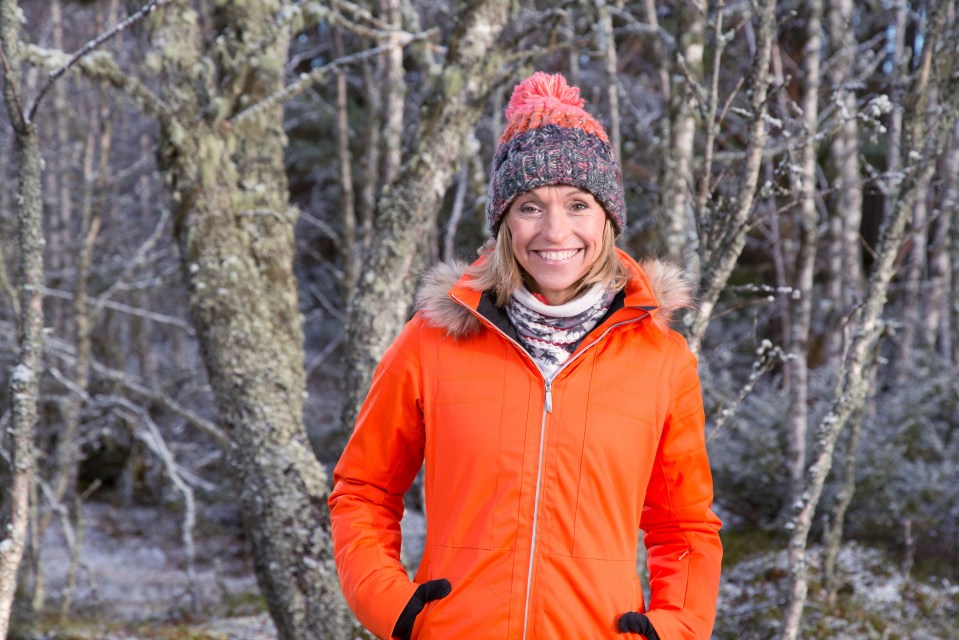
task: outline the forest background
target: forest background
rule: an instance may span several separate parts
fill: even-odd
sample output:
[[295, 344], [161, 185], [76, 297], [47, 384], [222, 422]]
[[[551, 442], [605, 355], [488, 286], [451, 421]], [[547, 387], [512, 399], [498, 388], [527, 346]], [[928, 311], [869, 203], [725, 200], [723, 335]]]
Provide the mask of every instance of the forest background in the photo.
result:
[[[955, 0], [717, 0], [569, 1], [273, 0], [0, 0], [0, 65], [5, 107], [0, 123], [0, 567], [0, 637], [227, 637], [189, 626], [210, 617], [267, 610], [269, 638], [351, 638], [364, 635], [342, 603], [332, 564], [326, 503], [330, 476], [378, 358], [408, 316], [417, 273], [435, 261], [473, 256], [484, 239], [485, 178], [511, 87], [534, 68], [566, 74], [606, 126], [622, 163], [630, 218], [620, 244], [635, 255], [656, 254], [682, 264], [699, 294], [680, 327], [700, 359], [717, 510], [724, 520], [725, 570], [715, 638], [956, 638], [959, 603], [959, 34]], [[173, 527], [163, 549], [186, 587], [164, 604], [121, 614], [89, 550], [95, 536], [132, 535], [143, 547]], [[225, 588], [226, 561], [240, 575], [257, 577], [242, 594]], [[413, 491], [404, 524], [414, 542], [420, 502]], [[117, 553], [118, 571], [139, 561]], [[202, 581], [214, 566], [218, 589]]]

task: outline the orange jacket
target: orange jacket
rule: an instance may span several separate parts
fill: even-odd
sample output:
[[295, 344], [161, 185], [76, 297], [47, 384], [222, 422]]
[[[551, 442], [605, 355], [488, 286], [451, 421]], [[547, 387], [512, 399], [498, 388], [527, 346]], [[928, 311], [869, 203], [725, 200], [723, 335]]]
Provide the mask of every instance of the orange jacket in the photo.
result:
[[[639, 264], [620, 254], [633, 275], [621, 306], [587, 336], [550, 384], [523, 349], [497, 326], [497, 311], [486, 297], [466, 286], [452, 266], [435, 270], [420, 293], [419, 310], [379, 363], [352, 437], [334, 472], [335, 488], [329, 499], [335, 555], [343, 593], [362, 624], [378, 637], [387, 639], [418, 583], [444, 577], [452, 583], [451, 595], [427, 605], [416, 621], [413, 638], [583, 639], [635, 637], [617, 632], [618, 616], [628, 611], [646, 611], [661, 640], [708, 639], [713, 626], [721, 565], [720, 522], [711, 511], [712, 483], [704, 442], [704, 420], [696, 361], [680, 335], [665, 327], [669, 314], [687, 296], [675, 269], [656, 263]], [[402, 498], [425, 459], [426, 549], [413, 583], [399, 561]], [[651, 602], [644, 603], [636, 568], [638, 529], [643, 528], [650, 574]]]

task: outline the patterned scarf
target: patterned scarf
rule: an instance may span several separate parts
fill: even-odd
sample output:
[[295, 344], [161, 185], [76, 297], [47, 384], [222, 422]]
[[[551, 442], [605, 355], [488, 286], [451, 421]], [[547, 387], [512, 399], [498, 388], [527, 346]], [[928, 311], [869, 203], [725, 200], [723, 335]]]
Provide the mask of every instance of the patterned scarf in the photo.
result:
[[517, 290], [505, 307], [508, 317], [516, 328], [522, 344], [547, 379], [552, 378], [587, 334], [592, 330], [608, 311], [616, 292], [607, 290], [602, 284], [596, 284], [574, 299], [562, 305], [547, 305], [524, 287]]

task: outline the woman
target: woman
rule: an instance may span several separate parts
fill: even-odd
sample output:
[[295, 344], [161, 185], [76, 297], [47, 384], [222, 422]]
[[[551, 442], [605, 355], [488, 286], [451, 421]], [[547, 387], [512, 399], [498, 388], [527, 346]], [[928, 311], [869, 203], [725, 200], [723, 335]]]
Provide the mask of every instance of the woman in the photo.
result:
[[[621, 173], [602, 126], [584, 110], [578, 91], [559, 75], [535, 74], [515, 88], [506, 113], [508, 122], [491, 167], [486, 217], [491, 237], [475, 264], [434, 267], [417, 296], [417, 313], [382, 358], [349, 443], [336, 467], [330, 503], [336, 562], [345, 597], [361, 622], [379, 638], [591, 639], [622, 636], [669, 640], [711, 637], [721, 563], [720, 522], [711, 511], [712, 485], [704, 444], [703, 413], [696, 361], [681, 336], [668, 328], [670, 313], [688, 303], [688, 291], [675, 269], [653, 261], [639, 265], [613, 244], [626, 219]], [[424, 461], [427, 531], [424, 557], [412, 583], [399, 560], [403, 497]], [[635, 565], [639, 528], [643, 528], [652, 598], [645, 604]]]

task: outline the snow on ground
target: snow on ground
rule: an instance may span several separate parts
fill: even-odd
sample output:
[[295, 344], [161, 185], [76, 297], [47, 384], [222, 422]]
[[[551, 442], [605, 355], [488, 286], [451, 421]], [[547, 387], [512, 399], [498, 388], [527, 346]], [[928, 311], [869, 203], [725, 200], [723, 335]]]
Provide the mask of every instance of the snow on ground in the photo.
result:
[[[102, 503], [87, 503], [84, 507], [84, 533], [80, 557], [81, 563], [71, 607], [71, 634], [79, 633], [74, 626], [88, 629], [84, 636], [101, 640], [128, 640], [148, 636], [144, 630], [173, 623], [206, 634], [198, 636], [231, 640], [276, 640], [276, 631], [268, 615], [263, 613], [250, 557], [232, 513], [224, 509], [217, 513], [214, 507], [202, 516], [203, 524], [194, 532], [196, 552], [193, 584], [189, 579], [182, 535], [182, 515], [175, 510], [141, 506], [117, 507]], [[70, 551], [62, 529], [55, 521], [46, 533], [43, 550], [43, 563], [47, 586], [48, 610], [57, 611], [63, 592], [70, 560]], [[61, 637], [54, 631], [47, 638]]]
[[[48, 625], [42, 635], [26, 636], [46, 640], [140, 640], [150, 638], [190, 637], [206, 640], [276, 640], [276, 631], [259, 598], [247, 544], [240, 535], [236, 514], [222, 507], [206, 507], [196, 533], [195, 602], [193, 608], [181, 534], [181, 516], [176, 510], [137, 506], [120, 508], [101, 503], [90, 503], [84, 506], [85, 532], [81, 558], [82, 567], [73, 601], [70, 634]], [[959, 586], [942, 579], [912, 580], [905, 589], [897, 564], [876, 550], [848, 543], [839, 555], [840, 595], [834, 610], [827, 610], [818, 589], [820, 554], [814, 547], [808, 555], [812, 586], [803, 621], [803, 639], [874, 640], [901, 638], [920, 640], [959, 640]], [[724, 570], [714, 640], [766, 640], [778, 636], [789, 578], [785, 552], [760, 553]], [[55, 612], [69, 564], [69, 552], [61, 529], [54, 523], [46, 535], [44, 553], [49, 609]], [[421, 515], [410, 511], [404, 519], [404, 557], [414, 569], [422, 550], [425, 523]]]
[[[959, 586], [936, 577], [921, 581], [914, 579], [906, 585], [896, 563], [879, 551], [849, 542], [840, 552], [838, 563], [840, 586], [836, 605], [830, 610], [822, 600], [820, 581], [821, 550], [813, 547], [807, 556], [811, 579], [810, 595], [804, 613], [801, 637], [835, 640], [883, 640], [887, 639], [934, 640], [959, 640]], [[789, 578], [786, 552], [772, 552], [757, 555], [724, 570], [714, 639], [763, 640], [777, 637], [785, 607]]]

